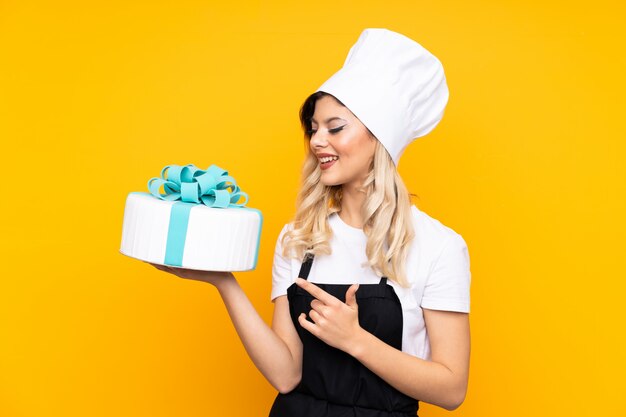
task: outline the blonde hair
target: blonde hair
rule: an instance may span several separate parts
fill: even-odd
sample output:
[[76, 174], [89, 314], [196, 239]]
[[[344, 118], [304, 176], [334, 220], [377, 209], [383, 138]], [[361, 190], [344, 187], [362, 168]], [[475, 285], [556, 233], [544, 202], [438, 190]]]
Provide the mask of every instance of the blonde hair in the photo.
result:
[[[378, 274], [396, 282], [403, 287], [409, 287], [405, 266], [410, 242], [414, 239], [410, 195], [389, 154], [380, 142], [376, 139], [375, 153], [361, 191], [366, 193], [366, 201], [362, 208], [362, 215], [364, 220], [363, 231], [367, 237], [366, 252], [368, 260], [367, 264]], [[286, 231], [282, 238], [283, 256], [295, 256], [301, 261], [306, 254], [332, 254], [329, 241], [333, 234], [328, 222], [329, 215], [341, 211], [342, 185], [326, 186], [320, 182], [321, 172], [318, 159], [306, 142], [306, 146], [308, 150], [302, 168], [301, 186], [296, 201], [296, 212], [290, 229]], [[306, 111], [305, 107], [313, 98], [313, 102], [323, 94], [317, 94], [308, 98], [301, 110], [301, 119], [306, 132], [311, 127], [306, 128], [307, 118], [303, 115]]]

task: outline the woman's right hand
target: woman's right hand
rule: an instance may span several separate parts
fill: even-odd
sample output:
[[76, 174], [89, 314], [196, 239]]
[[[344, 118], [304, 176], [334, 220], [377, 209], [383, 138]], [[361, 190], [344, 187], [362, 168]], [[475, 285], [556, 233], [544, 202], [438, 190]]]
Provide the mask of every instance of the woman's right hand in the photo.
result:
[[200, 281], [208, 283], [218, 287], [223, 283], [230, 279], [234, 279], [234, 275], [230, 272], [214, 271], [207, 271], [161, 265], [149, 262], [146, 262], [158, 269], [175, 275], [181, 278]]

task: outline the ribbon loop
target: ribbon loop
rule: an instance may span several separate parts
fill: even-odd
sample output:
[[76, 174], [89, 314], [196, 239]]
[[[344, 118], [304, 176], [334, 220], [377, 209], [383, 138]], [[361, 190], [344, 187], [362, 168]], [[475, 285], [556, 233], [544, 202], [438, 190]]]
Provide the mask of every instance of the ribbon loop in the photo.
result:
[[[244, 207], [248, 200], [248, 194], [241, 191], [234, 178], [225, 170], [215, 165], [211, 165], [207, 170], [202, 170], [192, 164], [181, 166], [172, 164], [164, 167], [161, 171], [161, 177], [151, 178], [148, 182], [148, 189], [153, 196], [163, 200], [171, 201], [178, 200], [191, 203], [204, 204], [210, 207], [220, 208], [235, 207]], [[164, 194], [160, 194], [159, 188], [163, 186]], [[237, 203], [242, 197], [245, 199], [242, 203]]]

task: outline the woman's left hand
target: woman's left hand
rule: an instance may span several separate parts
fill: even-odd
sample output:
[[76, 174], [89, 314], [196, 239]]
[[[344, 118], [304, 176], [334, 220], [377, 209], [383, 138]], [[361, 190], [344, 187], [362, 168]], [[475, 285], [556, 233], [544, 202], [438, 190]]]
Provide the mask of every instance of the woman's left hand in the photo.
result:
[[301, 326], [329, 345], [347, 352], [354, 344], [363, 330], [358, 321], [358, 307], [355, 294], [358, 289], [359, 284], [354, 284], [347, 289], [345, 303], [309, 281], [297, 277], [295, 283], [315, 298], [311, 303], [312, 310], [308, 313], [314, 323], [309, 322], [304, 312], [297, 318]]

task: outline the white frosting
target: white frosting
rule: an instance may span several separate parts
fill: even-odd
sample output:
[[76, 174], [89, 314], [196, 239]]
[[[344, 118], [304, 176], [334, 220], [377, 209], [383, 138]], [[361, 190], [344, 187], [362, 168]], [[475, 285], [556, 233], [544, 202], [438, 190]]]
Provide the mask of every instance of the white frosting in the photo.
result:
[[[194, 204], [189, 213], [189, 219], [182, 261], [182, 267], [201, 270], [226, 271], [242, 271], [255, 269], [262, 222], [261, 213], [257, 210], [242, 208], [211, 208], [202, 204]], [[128, 195], [125, 208], [120, 252], [128, 256], [149, 262], [164, 265], [171, 210], [176, 201], [161, 200], [147, 193], [134, 192]]]

